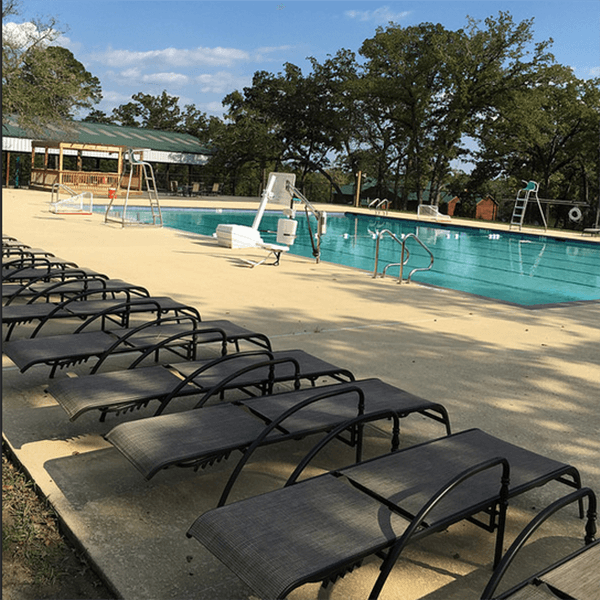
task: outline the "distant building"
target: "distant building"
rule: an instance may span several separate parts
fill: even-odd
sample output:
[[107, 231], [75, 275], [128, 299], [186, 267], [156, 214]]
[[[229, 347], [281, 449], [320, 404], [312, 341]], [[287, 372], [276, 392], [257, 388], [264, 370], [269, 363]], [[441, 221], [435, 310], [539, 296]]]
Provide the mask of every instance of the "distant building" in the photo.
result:
[[448, 202], [447, 213], [451, 217], [455, 215], [456, 207], [457, 209], [457, 204], [460, 203], [460, 199], [456, 196], [453, 198]]
[[109, 188], [116, 187], [124, 167], [123, 161], [128, 148], [142, 151], [143, 160], [156, 166], [160, 164], [164, 165], [162, 187], [170, 189], [170, 167], [173, 167], [175, 178], [183, 172], [190, 183], [193, 178], [199, 178], [197, 169], [208, 162], [211, 151], [194, 136], [186, 134], [87, 122], [66, 122], [60, 126], [48, 126], [42, 134], [33, 135], [18, 126], [15, 119], [9, 119], [8, 123], [3, 125], [2, 147], [4, 172], [6, 176], [5, 186], [9, 184], [11, 153], [25, 164], [23, 153], [30, 156], [30, 165], [22, 171], [28, 175], [28, 181], [21, 180], [21, 184], [48, 190], [56, 183], [66, 184], [75, 191], [90, 191], [106, 194]]
[[497, 217], [499, 204], [490, 196], [486, 196], [476, 204], [475, 218], [490, 221], [495, 221]]

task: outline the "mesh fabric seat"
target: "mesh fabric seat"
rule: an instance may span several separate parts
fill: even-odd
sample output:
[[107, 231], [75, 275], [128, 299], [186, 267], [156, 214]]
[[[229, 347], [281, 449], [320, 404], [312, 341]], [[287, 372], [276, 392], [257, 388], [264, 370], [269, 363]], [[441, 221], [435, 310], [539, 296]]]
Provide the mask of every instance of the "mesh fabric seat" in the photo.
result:
[[235, 354], [219, 359], [204, 359], [164, 366], [134, 368], [121, 371], [60, 380], [52, 383], [47, 390], [65, 410], [72, 421], [88, 410], [100, 410], [104, 416], [108, 412], [120, 412], [126, 408], [135, 408], [146, 405], [151, 400], [157, 400], [161, 402], [157, 412], [162, 412], [172, 398], [202, 393], [199, 403], [204, 403], [208, 398], [225, 390], [257, 388], [262, 392], [275, 382], [293, 381], [298, 377], [312, 382], [319, 377], [332, 377], [341, 380], [353, 379], [352, 374], [346, 370], [321, 360], [302, 351], [294, 350], [275, 352], [264, 351]]
[[400, 418], [416, 413], [425, 414], [444, 424], [449, 434], [450, 426], [445, 409], [439, 405], [422, 399], [375, 379], [368, 379], [266, 396], [194, 410], [123, 423], [115, 427], [106, 437], [148, 480], [160, 470], [173, 465], [186, 466], [192, 462], [202, 464], [216, 456], [227, 456], [234, 450], [244, 450], [265, 431], [265, 425], [273, 423], [295, 407], [316, 396], [324, 396], [316, 402], [303, 407], [280, 422], [279, 426], [267, 435], [262, 443], [267, 444], [299, 438], [328, 430], [357, 416], [358, 399], [355, 388], [362, 389], [365, 398], [364, 411], [366, 415], [379, 413], [384, 410], [395, 413]]
[[[243, 580], [260, 598], [282, 598], [304, 583], [333, 578], [354, 567], [361, 558], [390, 546], [370, 598], [376, 598], [406, 544], [444, 529], [456, 522], [469, 518], [486, 509], [496, 516], [496, 560], [501, 552], [507, 499], [554, 480], [580, 488], [579, 474], [573, 467], [514, 446], [478, 430], [468, 430], [317, 477], [266, 494], [214, 509], [200, 516], [189, 529], [188, 535], [195, 538]], [[505, 460], [510, 466], [510, 484], [506, 478]]]

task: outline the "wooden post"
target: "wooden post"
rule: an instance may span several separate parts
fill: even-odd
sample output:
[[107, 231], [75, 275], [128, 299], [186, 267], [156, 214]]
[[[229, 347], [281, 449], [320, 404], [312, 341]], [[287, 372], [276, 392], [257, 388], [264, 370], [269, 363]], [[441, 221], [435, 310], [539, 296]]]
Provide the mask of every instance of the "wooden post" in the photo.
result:
[[355, 197], [355, 207], [359, 207], [360, 205], [361, 180], [362, 178], [362, 171], [358, 171], [357, 175], [357, 179]]
[[63, 149], [62, 144], [59, 144], [59, 162], [58, 166], [59, 172], [58, 183], [61, 184], [63, 183]]

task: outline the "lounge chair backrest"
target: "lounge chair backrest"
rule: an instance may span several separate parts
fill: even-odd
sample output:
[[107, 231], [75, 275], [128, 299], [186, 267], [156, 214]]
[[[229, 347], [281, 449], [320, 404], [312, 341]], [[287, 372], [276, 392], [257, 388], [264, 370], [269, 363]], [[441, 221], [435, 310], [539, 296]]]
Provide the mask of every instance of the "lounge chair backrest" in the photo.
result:
[[[482, 600], [493, 600], [495, 592], [499, 583], [520, 550], [531, 536], [539, 529], [541, 525], [562, 508], [576, 502], [580, 502], [584, 498], [588, 497], [588, 508], [585, 529], [585, 542], [588, 546], [593, 543], [596, 530], [596, 519], [597, 501], [594, 492], [588, 488], [582, 488], [555, 501], [538, 514], [521, 532], [499, 562], [482, 595]], [[528, 584], [532, 579], [528, 579], [501, 594], [498, 598], [510, 598], [514, 592]], [[600, 584], [600, 575], [598, 575], [597, 585]], [[538, 579], [543, 576], [539, 575], [532, 578]], [[574, 554], [581, 554], [581, 550]], [[575, 556], [571, 555], [567, 560]]]

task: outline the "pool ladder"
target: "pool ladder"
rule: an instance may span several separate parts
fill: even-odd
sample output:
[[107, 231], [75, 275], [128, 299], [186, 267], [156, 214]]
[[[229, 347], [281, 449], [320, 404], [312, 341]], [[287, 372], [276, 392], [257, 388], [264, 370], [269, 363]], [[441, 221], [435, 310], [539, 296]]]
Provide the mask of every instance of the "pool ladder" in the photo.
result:
[[417, 235], [410, 233], [406, 235], [401, 239], [389, 230], [385, 229], [377, 232], [376, 239], [375, 266], [374, 264], [373, 278], [377, 278], [378, 272], [379, 252], [380, 242], [384, 235], [388, 235], [401, 245], [401, 258], [399, 263], [388, 263], [384, 268], [380, 277], [384, 277], [388, 268], [394, 266], [399, 266], [400, 268], [398, 283], [402, 283], [403, 279], [403, 272], [404, 266], [408, 261], [410, 257], [410, 253], [406, 246], [407, 240], [413, 239], [429, 254], [430, 262], [427, 267], [420, 267], [412, 269], [405, 282], [409, 283], [413, 274], [418, 271], [426, 271], [432, 268], [434, 260], [434, 256], [428, 247], [419, 239]]

